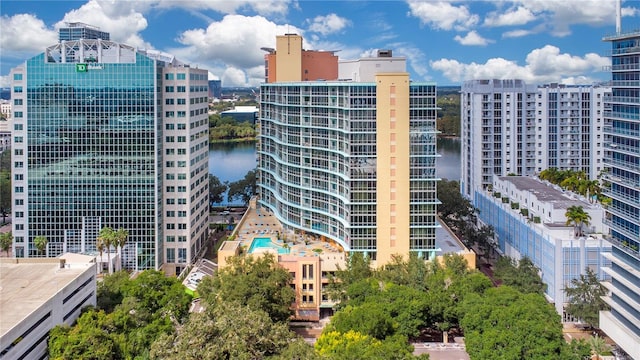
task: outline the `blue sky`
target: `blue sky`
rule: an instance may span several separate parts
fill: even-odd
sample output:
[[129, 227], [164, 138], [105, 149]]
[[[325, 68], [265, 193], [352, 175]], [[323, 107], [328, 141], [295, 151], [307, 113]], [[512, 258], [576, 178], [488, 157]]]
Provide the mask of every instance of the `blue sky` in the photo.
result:
[[[342, 59], [354, 59], [372, 54], [378, 49], [392, 49], [395, 56], [404, 56], [413, 81], [434, 81], [441, 85], [458, 85], [466, 80], [484, 78], [519, 78], [531, 83], [563, 82], [570, 84], [608, 80], [611, 75], [602, 69], [611, 62], [606, 56], [610, 46], [601, 37], [615, 33], [615, 0], [588, 0], [402, 1], [212, 0], [60, 1], [1, 0], [0, 5], [0, 86], [7, 86], [9, 69], [57, 42], [57, 29], [67, 22], [85, 22], [111, 33], [112, 40], [143, 48], [151, 48], [171, 53], [187, 63], [209, 69], [211, 78], [222, 80], [223, 86], [255, 86], [263, 80], [263, 47], [274, 47], [276, 34], [297, 33], [303, 35], [305, 49], [340, 50], [337, 54]], [[622, 30], [640, 29], [640, 1], [622, 0]]]

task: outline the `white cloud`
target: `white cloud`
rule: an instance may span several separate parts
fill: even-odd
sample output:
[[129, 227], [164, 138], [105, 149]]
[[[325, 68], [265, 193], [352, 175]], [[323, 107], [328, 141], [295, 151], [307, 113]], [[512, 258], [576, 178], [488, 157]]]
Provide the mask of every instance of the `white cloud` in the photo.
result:
[[[556, 36], [566, 36], [571, 34], [570, 26], [576, 24], [585, 24], [593, 26], [601, 26], [615, 23], [615, 1], [591, 0], [570, 1], [564, 0], [515, 0], [515, 2], [520, 3], [522, 7], [534, 14], [549, 24], [551, 33]], [[628, 16], [635, 16], [640, 13], [637, 8], [631, 7], [623, 7], [623, 15]]]
[[503, 39], [504, 38], [512, 38], [523, 37], [525, 36], [534, 34], [535, 32], [531, 30], [517, 29], [519, 30], [516, 30], [508, 31], [502, 34]]
[[210, 23], [206, 29], [194, 29], [183, 32], [177, 40], [186, 47], [165, 50], [188, 63], [196, 63], [203, 64], [215, 74], [220, 74], [213, 70], [224, 68], [225, 75], [220, 75], [223, 81], [224, 86], [228, 86], [225, 82], [225, 76], [235, 83], [239, 81], [251, 83], [255, 81], [263, 81], [264, 73], [255, 77], [241, 79], [237, 72], [241, 69], [249, 69], [264, 65], [264, 52], [261, 47], [275, 47], [276, 36], [289, 32], [302, 34], [301, 30], [293, 26], [276, 24], [261, 16], [226, 15], [222, 20]]
[[588, 53], [582, 57], [560, 52], [558, 47], [547, 45], [542, 48], [535, 49], [526, 56], [526, 65], [520, 66], [514, 61], [501, 58], [492, 58], [483, 64], [473, 63], [465, 64], [453, 59], [442, 59], [431, 62], [431, 67], [443, 73], [443, 75], [453, 82], [458, 82], [475, 79], [522, 79], [530, 83], [536, 83], [559, 82], [563, 79], [579, 79], [587, 73], [599, 73], [603, 66], [610, 65], [610, 60], [593, 53]]
[[420, 81], [421, 80], [426, 80], [428, 76], [428, 63], [425, 55], [422, 50], [410, 44], [406, 43], [395, 43], [390, 45], [390, 47], [393, 51], [393, 56], [403, 56], [407, 58], [407, 65], [412, 68], [417, 75], [421, 77]]
[[351, 25], [351, 21], [345, 18], [339, 16], [333, 13], [323, 16], [316, 16], [313, 20], [309, 19], [305, 20], [310, 24], [308, 30], [312, 32], [316, 32], [321, 34], [326, 35], [339, 32], [345, 28]]
[[248, 83], [246, 73], [241, 69], [236, 68], [232, 67], [228, 67], [224, 72], [221, 78], [221, 83], [226, 87], [242, 87], [247, 86]]
[[150, 3], [140, 2], [126, 2], [122, 1], [114, 2], [91, 0], [79, 8], [68, 12], [61, 21], [56, 24], [56, 28], [65, 26], [65, 22], [82, 22], [98, 27], [103, 31], [109, 32], [111, 36], [111, 40], [142, 48], [150, 49], [154, 47], [143, 40], [139, 33], [147, 28], [148, 24], [146, 19], [142, 13], [137, 10], [147, 11], [147, 7], [141, 8], [142, 5], [147, 5]]
[[535, 15], [528, 9], [522, 6], [518, 6], [515, 10], [513, 8], [504, 13], [493, 12], [488, 13], [486, 19], [485, 17], [484, 25], [493, 27], [500, 26], [504, 26], [523, 25], [535, 19]]
[[484, 46], [490, 43], [494, 42], [493, 40], [485, 39], [474, 30], [467, 33], [467, 35], [463, 37], [459, 35], [454, 36], [454, 40], [462, 45], [473, 46]]
[[10, 75], [0, 75], [0, 88], [3, 88], [10, 87], [11, 84]]
[[235, 14], [245, 10], [249, 10], [261, 15], [286, 15], [290, 6], [297, 7], [296, 0], [218, 0], [196, 1], [157, 0], [155, 1], [132, 1], [139, 3], [147, 3], [147, 5], [155, 6], [159, 8], [181, 8], [195, 10], [212, 10], [224, 14]]
[[415, 0], [409, 0], [408, 3], [410, 10], [409, 15], [419, 18], [423, 24], [426, 24], [435, 29], [446, 30], [450, 30], [454, 29], [459, 31], [463, 31], [472, 27], [478, 23], [479, 19], [478, 15], [470, 13], [468, 7], [463, 5], [459, 6], [453, 5], [453, 1], [428, 1], [424, 2]]
[[10, 17], [5, 15], [0, 17], [0, 47], [4, 56], [17, 59], [23, 59], [27, 56], [31, 56], [44, 51], [46, 47], [57, 43], [57, 33], [52, 29], [47, 28], [43, 21], [30, 14], [18, 14]]

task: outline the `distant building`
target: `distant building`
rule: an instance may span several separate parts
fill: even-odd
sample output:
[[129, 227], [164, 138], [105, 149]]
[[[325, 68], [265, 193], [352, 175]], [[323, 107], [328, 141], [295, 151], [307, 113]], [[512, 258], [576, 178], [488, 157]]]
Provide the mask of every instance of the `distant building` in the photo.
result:
[[10, 100], [0, 100], [0, 112], [2, 115], [0, 118], [0, 152], [4, 151], [11, 146], [11, 136], [13, 124], [12, 113], [12, 108]]
[[[585, 273], [587, 267], [594, 271], [600, 280], [608, 278], [603, 269], [611, 263], [605, 255], [611, 253], [611, 244], [602, 237], [609, 229], [601, 222], [604, 210], [599, 204], [592, 203], [576, 195], [563, 193], [558, 187], [531, 177], [508, 176], [504, 177], [494, 177], [492, 191], [476, 189], [474, 202], [479, 211], [478, 219], [482, 223], [494, 227], [496, 243], [500, 253], [518, 260], [526, 256], [539, 268], [542, 280], [547, 286], [545, 294], [559, 314], [564, 314], [563, 309], [567, 301], [563, 289], [570, 285], [570, 281]], [[585, 236], [577, 238], [574, 234], [574, 227], [566, 225], [566, 210], [571, 206], [581, 206], [591, 217], [590, 226], [584, 229]]]
[[209, 94], [209, 98], [213, 98], [220, 99], [222, 98], [222, 91], [221, 80], [208, 80]]
[[67, 254], [59, 258], [39, 259], [0, 258], [0, 359], [41, 359], [47, 356], [47, 342], [50, 330], [57, 325], [72, 325], [79, 316], [83, 307], [96, 305], [96, 264], [91, 256]]
[[475, 80], [464, 82], [461, 91], [461, 136], [462, 150], [461, 192], [466, 198], [473, 199], [475, 189], [485, 189], [492, 184], [493, 177], [511, 174], [526, 176], [534, 175], [548, 168], [563, 170], [583, 171], [594, 180], [604, 168], [604, 142], [603, 131], [604, 127], [605, 95], [610, 93], [610, 88], [602, 86], [573, 86], [558, 84], [549, 84], [537, 87], [516, 79], [501, 80]]
[[[407, 257], [411, 251], [426, 259], [435, 259], [436, 207], [439, 202], [436, 197], [436, 84], [411, 82], [405, 68], [406, 58], [390, 57], [388, 52], [380, 52], [377, 56], [338, 64], [337, 58], [330, 54], [313, 57], [303, 50], [301, 36], [288, 34], [277, 38], [277, 48], [267, 55], [268, 69], [267, 83], [261, 86], [258, 181], [259, 205], [269, 209], [286, 228], [316, 235], [339, 244], [345, 251], [365, 253], [378, 267], [388, 263], [394, 253]], [[342, 78], [359, 79], [348, 81], [337, 81]], [[274, 59], [277, 71], [272, 73]]]
[[[123, 267], [131, 270], [160, 269], [171, 275], [178, 274], [194, 261], [204, 247], [208, 231], [208, 70], [191, 67], [171, 55], [153, 50], [139, 50], [127, 45], [99, 39], [68, 40], [51, 46], [11, 71], [14, 117], [12, 163], [14, 253], [17, 258], [56, 256], [66, 252], [84, 253], [96, 251], [96, 237], [102, 227], [123, 228], [130, 233], [122, 254]], [[34, 238], [41, 235], [49, 239], [45, 254], [41, 254], [34, 245]]]
[[258, 115], [258, 108], [254, 106], [235, 106], [234, 109], [221, 112], [220, 115], [222, 117], [230, 117], [239, 122], [248, 122], [255, 125]]
[[59, 41], [67, 41], [87, 39], [98, 40], [98, 39], [103, 40], [110, 41], [110, 33], [102, 31], [97, 27], [79, 22], [68, 22], [66, 26], [59, 29]]
[[604, 298], [612, 310], [600, 312], [600, 328], [634, 359], [640, 359], [640, 121], [640, 30], [627, 33], [619, 33], [603, 38], [612, 44], [612, 94], [605, 100], [608, 108], [605, 114], [605, 163], [607, 167], [606, 180], [610, 185], [604, 193], [613, 200], [606, 210], [605, 222], [611, 229], [611, 239], [613, 250], [609, 257], [612, 265], [606, 270], [611, 276], [611, 281], [606, 283], [611, 295]]

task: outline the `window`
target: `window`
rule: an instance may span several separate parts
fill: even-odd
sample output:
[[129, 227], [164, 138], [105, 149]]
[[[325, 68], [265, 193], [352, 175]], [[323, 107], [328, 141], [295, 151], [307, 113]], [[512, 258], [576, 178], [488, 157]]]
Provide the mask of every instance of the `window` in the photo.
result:
[[168, 205], [172, 205], [175, 204], [175, 199], [171, 198], [167, 198], [166, 200], [166, 204]]
[[177, 76], [177, 80], [186, 80], [186, 74], [184, 73], [178, 73]]
[[167, 186], [166, 189], [167, 192], [175, 192], [175, 187], [173, 186]]
[[166, 180], [173, 180], [175, 179], [175, 175], [170, 173], [167, 173], [166, 176]]
[[186, 149], [184, 148], [179, 148], [177, 152], [179, 156], [180, 155], [186, 155]]
[[165, 139], [166, 142], [175, 142], [175, 137], [171, 136], [167, 136]]
[[24, 187], [15, 187], [15, 192], [18, 193], [23, 193], [24, 191]]
[[165, 104], [168, 105], [173, 105], [174, 103], [174, 99], [172, 98], [168, 98], [165, 100]]
[[177, 139], [178, 142], [186, 142], [186, 136], [178, 136]]
[[166, 241], [169, 242], [175, 242], [175, 236], [166, 236]]
[[14, 177], [15, 180], [23, 180], [23, 174], [15, 174]]
[[166, 73], [165, 76], [165, 80], [173, 80], [174, 78], [174, 74], [172, 73]]
[[14, 124], [14, 130], [20, 131], [23, 130], [23, 124]]
[[167, 217], [175, 217], [175, 211], [167, 211], [166, 214]]
[[186, 242], [186, 236], [178, 236], [178, 242]]
[[168, 263], [175, 263], [175, 249], [171, 248], [167, 248], [166, 251], [167, 256], [165, 257], [168, 259], [166, 259]]
[[166, 149], [166, 155], [174, 155], [175, 153], [175, 149], [171, 148], [170, 149]]
[[175, 228], [175, 224], [173, 224], [167, 223], [166, 225], [166, 229], [169, 230], [174, 230]]
[[186, 198], [179, 198], [178, 200], [178, 204], [182, 205], [186, 205]]
[[166, 86], [165, 88], [165, 92], [174, 92], [174, 87], [172, 86]]
[[187, 212], [185, 211], [178, 211], [178, 217], [185, 217], [187, 216]]
[[184, 111], [178, 111], [177, 113], [177, 117], [186, 117], [186, 112]]
[[180, 130], [186, 130], [186, 124], [184, 123], [178, 123], [177, 125], [177, 129]]
[[186, 249], [178, 249], [178, 263], [186, 263]]
[[177, 86], [177, 92], [186, 92], [186, 87], [184, 86]]
[[186, 192], [186, 186], [178, 186], [178, 192]]
[[166, 167], [169, 168], [173, 167], [175, 166], [175, 162], [173, 161], [166, 161]]
[[14, 99], [14, 105], [23, 105], [23, 99], [16, 99], [18, 98]]
[[165, 113], [165, 117], [173, 117], [175, 116], [175, 112], [173, 111], [166, 111]]
[[186, 99], [184, 98], [178, 98], [177, 100], [177, 104], [182, 105], [186, 105]]
[[178, 161], [178, 167], [186, 167], [186, 161]]
[[17, 93], [22, 93], [23, 91], [23, 87], [21, 86], [15, 86], [14, 88], [14, 92]]
[[15, 199], [15, 205], [22, 205], [24, 204], [24, 200], [22, 199]]
[[178, 224], [178, 229], [181, 230], [186, 230], [187, 226], [186, 228], [186, 223], [182, 223]]
[[14, 137], [15, 144], [16, 143], [22, 143], [23, 141], [23, 137], [21, 136], [18, 136]]
[[22, 80], [23, 78], [23, 74], [21, 73], [15, 73], [13, 76], [13, 80], [18, 81]]

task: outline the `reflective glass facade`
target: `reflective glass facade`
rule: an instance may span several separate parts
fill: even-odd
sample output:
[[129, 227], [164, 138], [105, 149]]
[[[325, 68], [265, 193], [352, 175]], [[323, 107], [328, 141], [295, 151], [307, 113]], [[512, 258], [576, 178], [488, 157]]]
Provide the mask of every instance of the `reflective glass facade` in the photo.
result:
[[612, 43], [612, 95], [607, 100], [610, 110], [605, 115], [606, 125], [605, 129], [606, 143], [605, 163], [608, 171], [606, 178], [610, 185], [605, 194], [613, 200], [606, 210], [606, 223], [611, 227], [611, 241], [614, 246], [611, 257], [612, 265], [608, 270], [613, 280], [607, 284], [612, 294], [604, 299], [611, 307], [611, 312], [601, 312], [600, 319], [601, 328], [620, 346], [634, 358], [640, 358], [640, 191], [640, 31], [616, 35], [603, 39]]
[[100, 227], [126, 228], [129, 232], [129, 250], [124, 257], [126, 267], [141, 269], [153, 268], [162, 263], [160, 245], [156, 240], [162, 228], [158, 222], [159, 204], [157, 196], [160, 183], [159, 164], [161, 160], [156, 149], [159, 132], [156, 87], [158, 67], [153, 59], [137, 54], [134, 63], [105, 63], [90, 69], [79, 68], [77, 63], [47, 63], [42, 54], [27, 61], [25, 71], [26, 82], [23, 91], [26, 96], [21, 140], [26, 146], [23, 157], [14, 156], [16, 173], [23, 172], [28, 196], [24, 204], [26, 208], [23, 229], [16, 229], [14, 234], [24, 239], [23, 245], [16, 243], [16, 256], [38, 256], [33, 239], [41, 234], [49, 240], [47, 255], [56, 256], [67, 251], [79, 252], [95, 251], [95, 238]]

